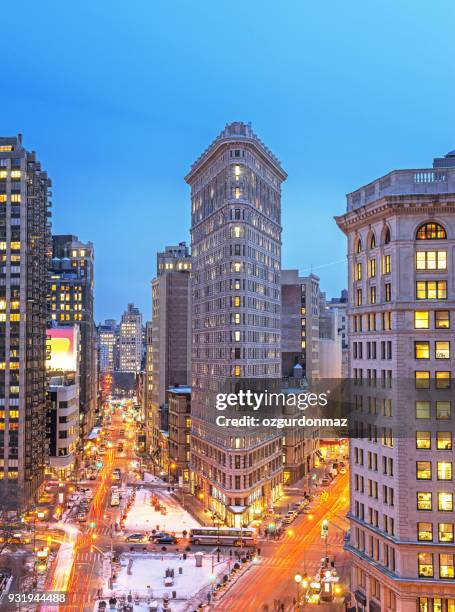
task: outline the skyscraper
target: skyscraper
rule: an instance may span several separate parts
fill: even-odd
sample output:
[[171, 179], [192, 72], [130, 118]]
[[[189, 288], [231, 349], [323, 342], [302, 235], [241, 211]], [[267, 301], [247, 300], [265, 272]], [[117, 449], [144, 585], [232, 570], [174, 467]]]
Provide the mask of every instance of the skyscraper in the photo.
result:
[[100, 371], [102, 373], [111, 373], [114, 371], [115, 361], [116, 329], [116, 321], [111, 319], [106, 321], [98, 326], [99, 355]]
[[216, 426], [214, 409], [216, 393], [226, 391], [226, 384], [249, 379], [259, 383], [281, 381], [280, 322], [281, 218], [281, 184], [287, 176], [277, 159], [252, 130], [250, 124], [236, 122], [228, 125], [195, 162], [185, 179], [191, 187], [192, 219], [192, 422], [191, 463], [193, 492], [203, 499], [206, 507], [220, 515], [228, 524], [237, 526], [247, 523], [280, 493], [282, 485], [282, 459], [280, 438], [271, 434], [226, 430]]
[[455, 304], [455, 167], [448, 163], [444, 168], [440, 159], [434, 168], [393, 171], [347, 195], [347, 212], [335, 220], [348, 238], [349, 293], [348, 316], [349, 369], [354, 389], [352, 400], [357, 420], [364, 423], [350, 445], [351, 466], [350, 537], [348, 545], [352, 560], [351, 587], [358, 609], [431, 612], [452, 612], [455, 608], [455, 577], [453, 452], [453, 377], [455, 370], [453, 332]]
[[0, 253], [3, 261], [0, 272], [0, 507], [14, 510], [33, 503], [33, 498], [43, 478], [46, 458], [46, 398], [47, 386], [45, 366], [46, 359], [47, 281], [50, 259], [49, 190], [51, 182], [34, 153], [26, 150], [22, 144], [22, 136], [0, 138]]
[[[167, 462], [161, 451], [165, 446], [160, 439], [163, 422], [161, 415], [162, 410], [167, 411], [168, 388], [177, 385], [187, 385], [190, 377], [190, 347], [191, 343], [190, 330], [190, 283], [191, 257], [186, 243], [182, 242], [174, 246], [166, 246], [165, 251], [157, 253], [157, 263], [156, 276], [152, 281], [152, 289], [151, 358], [151, 390], [148, 410], [152, 431], [149, 431], [150, 449], [155, 461], [163, 468]], [[167, 418], [163, 420], [167, 423]]]
[[86, 437], [95, 424], [97, 404], [96, 338], [93, 308], [94, 302], [94, 248], [91, 242], [83, 243], [75, 235], [54, 235], [52, 239], [53, 247], [52, 268], [50, 280], [51, 320], [56, 322], [60, 326], [79, 326], [81, 335], [80, 378], [80, 428], [82, 437]]
[[137, 373], [141, 370], [143, 330], [142, 329], [142, 316], [138, 308], [135, 307], [131, 302], [122, 316], [119, 331], [119, 368], [121, 372]]

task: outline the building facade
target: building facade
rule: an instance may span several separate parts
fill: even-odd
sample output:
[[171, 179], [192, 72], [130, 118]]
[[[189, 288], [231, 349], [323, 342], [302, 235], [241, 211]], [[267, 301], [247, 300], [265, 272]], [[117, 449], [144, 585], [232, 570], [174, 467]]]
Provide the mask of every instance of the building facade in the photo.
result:
[[348, 241], [349, 291], [348, 317], [349, 369], [353, 384], [353, 402], [359, 421], [364, 421], [368, 430], [351, 441], [350, 539], [347, 547], [352, 559], [351, 590], [358, 610], [394, 610], [400, 612], [452, 612], [455, 608], [455, 577], [453, 452], [453, 380], [455, 361], [453, 334], [455, 299], [455, 167], [438, 165], [434, 168], [394, 171], [348, 195], [346, 213], [336, 219]]
[[47, 453], [45, 432], [47, 400], [46, 360], [46, 326], [48, 313], [47, 292], [47, 281], [50, 259], [49, 189], [51, 182], [34, 153], [26, 150], [22, 144], [22, 136], [0, 138], [0, 253], [2, 260], [0, 272], [0, 506], [4, 509], [18, 510], [30, 506], [43, 479]]
[[204, 503], [205, 507], [219, 516], [229, 525], [246, 524], [273, 502], [282, 490], [282, 459], [281, 438], [272, 433], [231, 430], [218, 427], [215, 422], [215, 395], [230, 386], [256, 384], [281, 384], [280, 323], [281, 219], [281, 184], [287, 176], [277, 159], [254, 133], [249, 124], [237, 122], [228, 125], [193, 165], [185, 179], [191, 187], [192, 217], [192, 425], [191, 454], [192, 490]]
[[86, 438], [94, 426], [97, 418], [97, 397], [98, 391], [96, 353], [96, 332], [94, 320], [94, 248], [91, 242], [83, 243], [75, 235], [53, 235], [52, 240], [52, 265], [49, 283], [50, 293], [51, 321], [61, 326], [71, 327], [79, 325], [81, 337], [80, 372], [80, 432], [82, 437]]
[[111, 319], [112, 320], [107, 320], [102, 324], [99, 325], [97, 330], [98, 334], [99, 352], [99, 359], [100, 371], [102, 374], [107, 373], [113, 373], [115, 366], [115, 357], [116, 335], [116, 321]]
[[149, 452], [155, 464], [162, 468], [169, 464], [169, 458], [164, 452], [168, 447], [168, 391], [170, 387], [180, 385], [187, 386], [190, 380], [191, 315], [190, 282], [191, 260], [189, 249], [184, 241], [174, 246], [167, 246], [163, 252], [157, 253], [156, 277], [152, 281], [152, 309], [150, 361], [151, 390], [148, 402], [148, 421], [151, 428], [148, 435], [150, 441]]
[[319, 277], [313, 274], [305, 277], [300, 277], [297, 270], [282, 270], [281, 281], [282, 302], [281, 325], [281, 335], [282, 372], [284, 378], [293, 376], [293, 369], [297, 363], [302, 366], [304, 378], [308, 381], [319, 379]]
[[122, 316], [119, 328], [119, 371], [136, 374], [141, 371], [142, 351], [142, 339], [143, 335], [142, 324], [142, 316], [138, 308], [130, 303], [127, 309]]
[[169, 425], [169, 467], [172, 480], [178, 481], [182, 484], [189, 483], [190, 479], [189, 473], [190, 453], [191, 411], [191, 387], [180, 386], [178, 387], [171, 387], [168, 391]]

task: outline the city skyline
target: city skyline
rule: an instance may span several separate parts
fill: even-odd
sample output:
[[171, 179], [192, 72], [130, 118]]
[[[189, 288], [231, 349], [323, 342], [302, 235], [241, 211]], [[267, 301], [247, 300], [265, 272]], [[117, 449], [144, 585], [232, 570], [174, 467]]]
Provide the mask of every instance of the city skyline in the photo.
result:
[[[163, 245], [188, 240], [190, 220], [186, 207], [188, 192], [183, 179], [192, 158], [231, 121], [250, 121], [263, 140], [271, 144], [290, 174], [283, 190], [283, 267], [320, 275], [328, 295], [337, 295], [346, 283], [345, 244], [331, 217], [338, 213], [346, 193], [395, 167], [425, 167], [432, 156], [443, 155], [454, 147], [454, 139], [447, 129], [455, 96], [447, 77], [454, 48], [448, 27], [455, 8], [445, 1], [445, 21], [425, 10], [424, 3], [413, 3], [411, 15], [405, 2], [394, 4], [394, 20], [389, 20], [387, 11], [373, 13], [376, 26], [384, 35], [373, 39], [368, 35], [372, 11], [358, 2], [349, 2], [353, 10], [335, 6], [324, 16], [317, 7], [292, 7], [286, 13], [269, 4], [267, 11], [254, 2], [245, 10], [244, 19], [257, 23], [258, 41], [236, 33], [236, 16], [215, 7], [207, 28], [204, 4], [167, 14], [165, 7], [144, 7], [141, 23], [131, 14], [119, 16], [102, 2], [72, 15], [71, 26], [66, 25], [66, 10], [63, 6], [47, 12], [30, 5], [30, 19], [24, 25], [23, 44], [8, 59], [5, 77], [12, 87], [3, 102], [2, 133], [13, 136], [21, 131], [26, 148], [38, 150], [54, 181], [53, 233], [74, 233], [96, 245], [96, 321], [119, 315], [124, 305], [124, 291], [115, 282], [116, 273], [128, 279], [128, 300], [135, 302], [146, 316], [151, 310], [148, 282], [153, 276], [153, 254]], [[3, 19], [7, 50], [17, 15], [7, 7]], [[234, 86], [245, 55], [251, 62], [240, 97]], [[227, 52], [215, 43], [220, 35], [231, 30], [233, 43]], [[321, 228], [321, 232], [309, 232], [303, 244], [299, 237], [304, 227]], [[425, 78], [426, 87], [416, 95], [413, 84]], [[274, 42], [266, 56], [261, 45], [270, 38]], [[382, 47], [384, 36], [395, 41], [388, 51]], [[34, 113], [25, 113], [24, 98], [34, 107]], [[131, 210], [125, 235], [124, 208]], [[45, 15], [47, 29], [34, 27]], [[168, 45], [168, 31], [174, 32], [173, 46]], [[27, 69], [28, 85], [19, 77]], [[428, 95], [437, 88], [439, 96]], [[421, 119], [431, 115], [431, 123]]]

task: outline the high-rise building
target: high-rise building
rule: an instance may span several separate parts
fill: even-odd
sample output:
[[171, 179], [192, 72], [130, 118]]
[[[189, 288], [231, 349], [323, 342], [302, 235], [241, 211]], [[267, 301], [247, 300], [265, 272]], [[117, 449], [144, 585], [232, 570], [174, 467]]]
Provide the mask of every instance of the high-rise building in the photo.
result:
[[121, 372], [134, 373], [141, 371], [143, 330], [142, 329], [142, 316], [138, 308], [135, 307], [131, 302], [126, 311], [123, 313], [119, 329], [119, 368]]
[[115, 363], [116, 327], [116, 321], [111, 318], [98, 326], [99, 357], [100, 371], [102, 373], [111, 373], [114, 371]]
[[95, 424], [97, 411], [97, 391], [96, 334], [94, 319], [94, 248], [91, 242], [83, 243], [75, 235], [54, 235], [52, 239], [53, 247], [52, 268], [49, 282], [50, 288], [51, 312], [51, 320], [60, 326], [79, 326], [81, 334], [80, 379], [80, 433], [83, 438], [87, 437]]
[[348, 369], [348, 332], [347, 321], [348, 293], [347, 289], [342, 289], [340, 297], [334, 298], [326, 302], [326, 306], [328, 309], [337, 311], [338, 327], [339, 332], [341, 335], [341, 343], [342, 357], [341, 374], [342, 378], [346, 378], [349, 376]]
[[190, 377], [190, 350], [191, 342], [190, 325], [191, 321], [190, 310], [190, 283], [191, 257], [185, 241], [175, 246], [166, 246], [165, 251], [157, 253], [157, 263], [156, 276], [152, 281], [152, 294], [151, 353], [152, 363], [149, 362], [151, 374], [151, 392], [149, 396], [148, 420], [152, 427], [148, 435], [150, 442], [149, 450], [155, 462], [162, 468], [169, 462], [162, 451], [169, 446], [163, 443], [162, 432], [165, 427], [167, 436], [168, 393], [169, 387], [188, 384]]
[[342, 375], [342, 317], [347, 315], [336, 308], [328, 306], [325, 292], [320, 292], [319, 305], [319, 374], [321, 379], [341, 379]]
[[34, 153], [26, 150], [22, 144], [22, 136], [0, 138], [0, 254], [3, 261], [0, 272], [0, 507], [15, 510], [31, 505], [35, 494], [43, 478], [46, 460], [46, 399], [47, 385], [45, 365], [46, 361], [46, 327], [48, 311], [47, 282], [50, 259], [49, 189], [51, 182]]
[[179, 480], [182, 483], [189, 483], [190, 443], [191, 421], [191, 388], [187, 386], [178, 386], [176, 387], [171, 387], [168, 391], [169, 429], [169, 474], [171, 481]]
[[348, 240], [349, 296], [348, 311], [349, 372], [354, 384], [352, 402], [362, 426], [350, 445], [351, 470], [350, 481], [350, 539], [347, 546], [352, 560], [351, 585], [353, 600], [361, 610], [409, 612], [449, 612], [455, 610], [455, 568], [453, 467], [454, 461], [453, 392], [450, 388], [455, 370], [453, 331], [455, 316], [455, 167], [448, 163], [446, 167], [438, 163], [432, 168], [393, 171], [347, 195], [347, 212], [336, 219]]
[[283, 377], [292, 377], [294, 368], [297, 364], [303, 367], [303, 375], [308, 382], [319, 378], [319, 277], [313, 274], [305, 277], [299, 277], [298, 270], [282, 270], [281, 279], [281, 297], [282, 301], [281, 324], [281, 348]]
[[185, 179], [191, 187], [192, 217], [192, 428], [191, 453], [192, 489], [210, 510], [217, 513], [230, 525], [238, 526], [247, 523], [254, 518], [254, 514], [271, 505], [282, 489], [282, 457], [280, 437], [271, 433], [219, 428], [215, 422], [215, 397], [218, 392], [226, 392], [226, 386], [247, 385], [246, 379], [259, 386], [266, 382], [270, 390], [281, 383], [280, 324], [281, 219], [281, 184], [287, 176], [277, 159], [252, 130], [250, 124], [236, 122], [228, 125], [195, 162]]

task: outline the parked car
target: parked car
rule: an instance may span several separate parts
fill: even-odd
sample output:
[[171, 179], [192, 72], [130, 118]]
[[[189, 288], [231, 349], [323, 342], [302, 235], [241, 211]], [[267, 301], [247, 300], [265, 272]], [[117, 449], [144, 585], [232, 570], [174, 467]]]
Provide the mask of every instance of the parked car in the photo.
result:
[[124, 541], [133, 543], [136, 542], [142, 542], [144, 539], [144, 535], [141, 533], [133, 533], [135, 534], [131, 534], [124, 539], [126, 540]]
[[156, 541], [156, 540], [161, 538], [170, 536], [170, 534], [166, 532], [162, 531], [159, 531], [149, 536], [149, 541]]
[[171, 535], [167, 535], [156, 539], [154, 543], [161, 544], [177, 544], [179, 540], [175, 537]]

